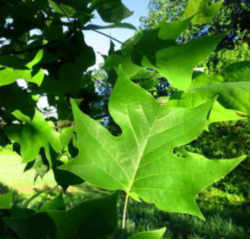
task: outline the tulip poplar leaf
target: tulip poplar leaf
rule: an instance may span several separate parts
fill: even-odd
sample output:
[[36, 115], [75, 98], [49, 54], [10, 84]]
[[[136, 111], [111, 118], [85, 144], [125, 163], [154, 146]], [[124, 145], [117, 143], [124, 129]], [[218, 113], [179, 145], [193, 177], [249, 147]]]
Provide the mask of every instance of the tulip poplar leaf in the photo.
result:
[[114, 136], [99, 123], [82, 113], [74, 101], [72, 103], [78, 141], [79, 154], [66, 168], [87, 181], [97, 186], [110, 190], [122, 190], [129, 194], [137, 195], [146, 202], [155, 203], [158, 208], [170, 212], [181, 212], [203, 217], [195, 201], [195, 195], [204, 188], [223, 177], [235, 167], [243, 159], [223, 160], [211, 160], [196, 158], [179, 158], [172, 152], [175, 147], [189, 143], [200, 135], [205, 126], [209, 112], [212, 106], [211, 100], [194, 108], [169, 108], [165, 105], [160, 104], [149, 94], [138, 86], [127, 79], [125, 74], [120, 70], [118, 80], [116, 84], [109, 103], [109, 110], [113, 119], [121, 128], [122, 132], [121, 136]]

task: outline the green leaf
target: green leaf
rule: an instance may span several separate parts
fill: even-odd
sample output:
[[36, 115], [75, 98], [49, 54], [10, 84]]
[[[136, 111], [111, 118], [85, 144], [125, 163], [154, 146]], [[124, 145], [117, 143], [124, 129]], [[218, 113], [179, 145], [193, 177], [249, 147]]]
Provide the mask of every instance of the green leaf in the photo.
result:
[[55, 12], [66, 17], [72, 17], [76, 14], [76, 10], [73, 8], [67, 5], [60, 3], [56, 3], [55, 1], [49, 0], [49, 5], [53, 8]]
[[6, 68], [1, 70], [0, 71], [0, 87], [3, 86], [8, 85], [14, 82], [19, 79], [22, 79], [24, 76], [24, 72], [27, 72], [23, 70], [18, 70], [10, 68]]
[[64, 200], [62, 194], [61, 194], [55, 198], [51, 200], [49, 200], [42, 205], [42, 207], [38, 210], [41, 212], [46, 211], [44, 212], [51, 210], [65, 210], [65, 205]]
[[36, 54], [34, 58], [26, 65], [28, 68], [31, 68], [37, 64], [42, 60], [43, 56], [43, 50], [39, 50]]
[[49, 151], [49, 145], [51, 145], [56, 152], [60, 151], [62, 146], [59, 137], [57, 133], [52, 127], [43, 117], [40, 112], [36, 110], [33, 118], [31, 119], [25, 115], [20, 112], [14, 112], [15, 117], [20, 120], [24, 121], [27, 124], [21, 125], [13, 125], [7, 128], [6, 131], [8, 136], [11, 140], [20, 144], [21, 148], [21, 154], [24, 162], [28, 162], [33, 161], [38, 154], [41, 148], [44, 147], [47, 154]]
[[55, 179], [58, 184], [59, 185], [66, 191], [69, 186], [72, 185], [79, 185], [83, 183], [84, 181], [84, 180], [71, 172], [64, 170], [58, 169], [54, 169], [54, 175]]
[[[204, 102], [211, 98], [218, 97], [211, 112], [209, 119], [209, 123], [225, 121], [233, 120], [237, 120], [244, 119], [242, 115], [237, 111], [243, 112], [249, 115], [250, 109], [250, 96], [249, 92], [250, 88], [249, 81], [243, 81], [229, 82], [234, 79], [240, 80], [247, 76], [244, 70], [248, 71], [243, 63], [243, 71], [236, 69], [233, 63], [231, 70], [227, 71], [224, 71], [223, 76], [219, 75], [215, 75], [209, 76], [203, 73], [201, 73], [194, 77], [190, 86], [190, 90], [182, 93], [179, 99], [175, 99], [174, 95], [167, 105], [174, 107], [193, 107], [197, 106], [202, 102]], [[234, 77], [233, 76], [233, 69], [236, 71]], [[242, 75], [242, 77], [238, 78], [236, 77]], [[229, 74], [230, 71], [232, 74]]]
[[142, 70], [142, 67], [132, 63], [131, 56], [124, 51], [124, 55], [123, 52], [116, 53], [109, 55], [105, 61], [104, 68], [109, 70], [112, 69], [118, 70], [119, 66], [123, 66], [122, 67], [129, 77], [131, 77], [135, 75], [140, 71]]
[[[16, 85], [18, 84], [13, 84], [9, 85], [0, 87], [0, 105], [5, 108], [5, 111], [10, 115], [13, 111], [18, 110], [27, 115], [31, 117], [33, 117], [35, 110], [36, 102], [32, 99], [32, 95], [31, 95], [21, 88]], [[22, 102], [20, 103], [16, 104], [18, 103], [16, 102]]]
[[8, 209], [12, 208], [13, 198], [13, 192], [7, 192], [9, 193], [1, 194], [0, 195], [0, 209]]
[[34, 212], [30, 211], [26, 212], [26, 210], [22, 209], [16, 209], [19, 211], [23, 211], [22, 213], [18, 212], [19, 213], [12, 212], [12, 214], [10, 217], [4, 218], [4, 221], [9, 228], [17, 234], [18, 238], [23, 239], [31, 239], [35, 238], [40, 239], [51, 238], [55, 238], [54, 235], [54, 226], [53, 222], [49, 216], [45, 213], [39, 213], [35, 214]]
[[72, 125], [71, 127], [67, 127], [62, 129], [60, 133], [60, 140], [63, 147], [69, 146], [68, 145], [73, 136], [74, 132], [74, 128]]
[[[138, 65], [143, 65], [143, 59], [146, 58], [150, 61], [151, 64], [155, 65], [156, 63], [156, 56], [157, 52], [161, 50], [172, 46], [176, 46], [176, 45], [175, 41], [169, 39], [165, 40], [162, 39], [158, 37], [159, 32], [159, 28], [155, 28], [157, 29], [147, 29], [143, 31], [139, 31], [134, 37], [132, 40], [130, 39], [123, 45], [127, 44], [130, 49], [131, 47], [131, 56], [134, 63]], [[153, 42], [154, 44], [151, 43]]]
[[188, 3], [185, 9], [184, 16], [185, 18], [194, 16], [199, 10], [200, 8], [201, 2], [205, 0], [188, 0]]
[[[132, 40], [128, 40], [123, 47], [123, 51], [127, 50], [131, 56], [133, 62], [146, 68], [153, 68], [163, 76], [168, 79], [172, 86], [184, 90], [190, 86], [193, 69], [198, 64], [203, 62], [216, 47], [224, 35], [212, 36], [207, 36], [192, 40], [186, 44], [177, 44], [176, 39], [180, 33], [185, 30], [189, 23], [190, 19], [186, 19], [186, 20], [178, 22], [166, 23], [162, 22], [159, 27], [154, 29], [141, 31], [136, 34]], [[119, 60], [118, 64], [122, 61], [123, 60]], [[127, 57], [129, 61], [131, 57]]]
[[245, 119], [242, 117], [234, 110], [227, 109], [223, 107], [220, 103], [216, 101], [212, 110], [210, 114], [209, 121], [209, 123], [219, 122], [228, 121], [235, 121]]
[[184, 18], [185, 18], [193, 16], [192, 23], [195, 24], [204, 24], [212, 21], [213, 19], [218, 13], [223, 4], [224, 0], [221, 0], [211, 4], [210, 6], [208, 0], [189, 0], [186, 9], [185, 7]]
[[[227, 109], [224, 107], [216, 100], [216, 101], [211, 111], [209, 119], [209, 124], [216, 122], [219, 122], [233, 120], [237, 120], [244, 119], [239, 115], [238, 115], [236, 111], [231, 109]], [[196, 88], [210, 86], [208, 85], [220, 84], [224, 82], [224, 78], [223, 77], [219, 75], [215, 75], [209, 76], [206, 74], [202, 73], [198, 73], [193, 77], [192, 82], [190, 86], [190, 91]], [[210, 98], [203, 95], [196, 95], [197, 99], [193, 95], [191, 96], [190, 97], [189, 93], [184, 93], [180, 99], [178, 100], [171, 100], [168, 105], [170, 106], [187, 107], [194, 107], [198, 105], [203, 101], [205, 101]], [[211, 95], [211, 97], [216, 97], [216, 95]], [[187, 96], [184, 95], [187, 94]]]
[[47, 212], [54, 221], [56, 225], [57, 229], [57, 238], [63, 239], [76, 238], [86, 238], [101, 239], [106, 238], [106, 236], [113, 233], [116, 228], [117, 224], [117, 210], [116, 206], [117, 200], [117, 195], [113, 195], [108, 197], [86, 201], [80, 204], [72, 209], [68, 211], [56, 210], [47, 210]]
[[164, 234], [166, 229], [164, 228], [161, 229], [153, 231], [143, 232], [138, 233], [128, 238], [131, 239], [160, 239], [162, 238]]
[[[142, 31], [138, 31], [136, 35], [131, 39], [124, 43], [123, 49], [126, 50], [126, 49], [130, 51], [133, 62], [138, 65], [143, 65], [143, 59], [144, 61], [146, 57], [149, 61], [149, 65], [144, 65], [145, 66], [151, 68], [150, 63], [154, 65], [156, 64], [156, 55], [158, 51], [171, 47], [177, 46], [176, 41], [179, 36], [182, 32], [186, 30], [190, 23], [190, 19], [186, 19], [183, 21], [178, 21], [167, 23], [164, 18], [160, 23], [158, 27], [151, 29], [147, 29]], [[154, 42], [154, 44], [151, 43]]]
[[115, 23], [117, 24], [112, 24], [104, 26], [103, 26], [92, 24], [87, 25], [84, 29], [87, 30], [94, 30], [103, 29], [118, 28], [124, 28], [129, 29], [136, 30], [136, 27], [133, 25], [129, 23]]
[[[59, 169], [59, 166], [63, 165], [63, 163], [61, 159], [60, 161], [60, 156], [57, 152], [56, 153], [52, 147], [49, 147], [49, 151], [47, 148], [47, 154], [45, 151], [45, 156], [43, 153], [43, 156], [47, 157], [48, 161], [51, 163], [53, 172], [54, 173], [54, 177], [58, 185], [60, 185], [63, 189], [65, 192], [69, 186], [72, 185], [78, 185], [83, 183], [84, 181], [84, 180], [71, 172], [65, 170]], [[63, 145], [61, 146], [65, 148], [65, 145]], [[72, 160], [74, 159], [69, 159]]]
[[26, 65], [26, 69], [19, 69], [20, 67], [16, 66], [19, 68], [12, 68], [8, 67], [4, 69], [0, 70], [0, 86], [3, 86], [8, 85], [14, 82], [19, 79], [23, 79], [29, 82], [31, 82], [37, 84], [39, 87], [42, 82], [44, 77], [44, 73], [42, 69], [39, 69], [38, 72], [33, 73], [32, 68], [42, 59], [43, 55], [43, 51], [41, 49], [32, 60], [27, 64]]
[[206, 187], [224, 176], [241, 162], [242, 157], [232, 160], [223, 160], [217, 161], [192, 158], [178, 158], [173, 152], [174, 148], [189, 143], [200, 135], [207, 122], [208, 114], [211, 108], [211, 101], [194, 108], [169, 108], [165, 105], [158, 104], [153, 97], [126, 78], [124, 73], [120, 71], [119, 77], [111, 97], [109, 105], [110, 114], [116, 123], [121, 127], [122, 135], [118, 137], [113, 136], [97, 122], [82, 113], [74, 102], [72, 102], [78, 140], [79, 156], [63, 168], [69, 170], [95, 185], [110, 190], [122, 190], [129, 194], [137, 195], [146, 202], [155, 203], [158, 208], [166, 211], [188, 213], [202, 217], [194, 199], [196, 194]]
[[217, 97], [217, 100], [224, 108], [238, 111], [243, 112], [249, 115], [250, 113], [250, 81], [246, 81], [244, 82], [232, 82], [217, 84], [213, 84], [201, 87], [191, 89], [188, 91], [182, 94], [180, 99], [175, 101], [170, 101], [169, 105], [170, 104], [173, 106], [184, 106], [194, 107], [207, 100], [212, 98]]
[[220, 34], [219, 36], [207, 36], [200, 38], [191, 40], [191, 41], [184, 45], [172, 46], [165, 49], [159, 50], [156, 55], [156, 62], [157, 60], [156, 68], [163, 76], [167, 78], [172, 86], [182, 90], [186, 89], [190, 86], [192, 77], [193, 69], [194, 67], [206, 59], [209, 55], [216, 47], [222, 38]]
[[225, 82], [231, 82], [246, 81], [250, 81], [250, 61], [242, 61], [244, 62], [240, 62], [234, 63], [228, 66], [224, 69], [223, 70], [221, 74], [223, 77]]
[[27, 69], [27, 67], [25, 65], [25, 61], [17, 57], [13, 56], [0, 56], [0, 65], [5, 67], [9, 67], [17, 69]]
[[115, 23], [119, 22], [124, 19], [132, 15], [133, 13], [125, 6], [123, 4], [121, 0], [108, 0], [110, 1], [102, 0], [96, 0], [97, 5], [96, 6], [98, 12], [102, 19], [106, 22], [115, 22]]
[[163, 39], [164, 40], [175, 40], [179, 37], [181, 33], [187, 29], [191, 22], [191, 18], [189, 18], [182, 21], [166, 22], [166, 20], [164, 19], [160, 22], [159, 27], [160, 29], [158, 34], [159, 38]]

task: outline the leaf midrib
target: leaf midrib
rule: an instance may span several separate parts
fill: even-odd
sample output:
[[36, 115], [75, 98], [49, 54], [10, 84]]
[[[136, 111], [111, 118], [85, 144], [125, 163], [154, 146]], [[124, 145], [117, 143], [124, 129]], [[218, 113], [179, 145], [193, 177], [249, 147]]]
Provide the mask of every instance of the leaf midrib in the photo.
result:
[[[160, 106], [158, 110], [158, 111], [155, 116], [153, 121], [152, 122], [151, 126], [148, 132], [148, 134], [142, 145], [142, 149], [139, 154], [136, 161], [137, 162], [136, 165], [135, 169], [130, 182], [128, 188], [128, 189], [126, 193], [128, 194], [130, 193], [135, 181], [136, 181], [135, 179], [138, 171], [140, 167], [141, 160], [144, 154], [146, 146], [147, 146], [149, 139], [152, 135], [152, 133], [151, 132], [156, 120], [157, 120], [159, 112], [160, 112]], [[144, 110], [143, 106], [141, 104], [142, 112], [144, 113], [145, 117], [146, 119], [147, 117]], [[133, 127], [130, 120], [130, 117], [128, 117], [130, 122], [130, 125]], [[135, 137], [137, 138], [137, 136], [135, 133]]]

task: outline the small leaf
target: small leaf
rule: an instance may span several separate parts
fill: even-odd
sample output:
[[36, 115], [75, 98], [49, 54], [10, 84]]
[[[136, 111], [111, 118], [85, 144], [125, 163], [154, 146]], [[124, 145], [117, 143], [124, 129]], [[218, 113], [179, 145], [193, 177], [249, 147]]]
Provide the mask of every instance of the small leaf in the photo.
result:
[[62, 129], [60, 133], [60, 140], [63, 147], [69, 146], [68, 145], [73, 136], [74, 132], [74, 128], [72, 125], [71, 127], [67, 127]]
[[97, 10], [102, 19], [107, 22], [115, 22], [115, 23], [119, 22], [124, 19], [132, 15], [134, 13], [130, 11], [129, 10], [126, 6], [124, 6], [121, 0], [108, 0], [110, 1], [102, 0], [97, 0]]
[[162, 238], [164, 234], [166, 229], [164, 227], [163, 229], [155, 230], [156, 231], [141, 232], [134, 235], [128, 238], [131, 239], [160, 239]]
[[[216, 94], [212, 94], [209, 96], [207, 96], [203, 94], [191, 94], [192, 90], [198, 90], [203, 87], [208, 87], [217, 84], [221, 84], [224, 82], [224, 78], [222, 76], [218, 75], [209, 76], [203, 73], [198, 73], [197, 75], [193, 77], [192, 82], [190, 86], [190, 90], [189, 90], [181, 95], [181, 98], [176, 100], [174, 96], [173, 97], [168, 104], [169, 106], [186, 107], [194, 107], [198, 105], [203, 101], [207, 100], [211, 97], [216, 97]], [[213, 123], [214, 122], [219, 122], [233, 120], [238, 120], [243, 119], [242, 117], [238, 115], [234, 108], [230, 109], [225, 108], [220, 102], [219, 104], [218, 99], [217, 99], [211, 111], [209, 119], [209, 124]], [[221, 100], [223, 96], [219, 96], [219, 101], [222, 102]], [[236, 102], [238, 99], [235, 98]], [[229, 99], [225, 100], [228, 101]]]
[[244, 62], [240, 62], [234, 63], [228, 66], [224, 69], [223, 70], [221, 74], [226, 82], [231, 82], [246, 81], [250, 81], [250, 61], [242, 61]]
[[56, 3], [55, 1], [49, 0], [50, 7], [51, 6], [54, 10], [55, 12], [66, 17], [72, 17], [76, 14], [76, 10], [73, 8], [67, 5], [60, 3]]
[[187, 18], [193, 16], [192, 23], [195, 24], [204, 24], [212, 21], [213, 19], [218, 13], [223, 4], [224, 0], [221, 0], [211, 4], [210, 6], [208, 0], [189, 0], [186, 9], [185, 7], [184, 18]]
[[[34, 115], [35, 111], [36, 102], [33, 100], [31, 95], [21, 88], [15, 83], [10, 85], [0, 87], [0, 105], [5, 108], [5, 111], [9, 114], [16, 110], [18, 110], [27, 115], [31, 117]], [[17, 102], [22, 102], [21, 104], [17, 104]]]
[[12, 208], [13, 200], [13, 194], [12, 192], [8, 192], [4, 194], [0, 194], [0, 209], [8, 209]]
[[162, 20], [159, 25], [160, 29], [158, 34], [159, 38], [163, 39], [164, 40], [176, 40], [180, 35], [183, 32], [187, 29], [191, 22], [191, 18], [189, 18], [182, 21], [166, 22], [165, 23], [165, 19]]
[[231, 82], [218, 84], [214, 84], [196, 88], [194, 88], [184, 93], [181, 98], [180, 105], [188, 105], [192, 107], [196, 106], [202, 102], [217, 96], [217, 100], [223, 107], [227, 109], [231, 109], [243, 112], [249, 115], [250, 113], [250, 81], [243, 82]]
[[62, 194], [61, 194], [55, 198], [51, 200], [49, 200], [43, 204], [39, 211], [41, 212], [45, 211], [44, 212], [51, 210], [65, 210], [65, 205]]
[[31, 119], [25, 115], [19, 112], [14, 112], [15, 117], [20, 120], [24, 121], [27, 124], [21, 125], [14, 125], [7, 128], [6, 131], [8, 136], [12, 141], [17, 142], [21, 145], [21, 154], [24, 162], [29, 162], [35, 159], [39, 152], [42, 147], [44, 147], [48, 154], [49, 146], [50, 144], [56, 152], [60, 151], [62, 146], [60, 141], [59, 136], [55, 130], [48, 124], [39, 111], [36, 110], [33, 118]]
[[136, 27], [133, 25], [129, 23], [118, 23], [114, 24], [103, 26], [92, 24], [87, 25], [84, 29], [87, 30], [94, 30], [103, 29], [118, 28], [124, 28], [134, 30], [136, 30]]
[[39, 50], [36, 54], [34, 58], [27, 64], [25, 65], [29, 68], [31, 68], [37, 64], [42, 60], [43, 56], [43, 50]]
[[26, 65], [25, 69], [19, 69], [7, 67], [7, 68], [0, 70], [0, 86], [3, 86], [8, 85], [15, 82], [15, 81], [19, 79], [23, 79], [29, 82], [31, 82], [37, 84], [39, 87], [42, 82], [44, 77], [44, 73], [42, 69], [39, 69], [37, 73], [36, 71], [34, 75], [33, 72], [33, 66], [34, 66], [42, 59], [43, 55], [43, 51], [41, 49], [32, 60], [28, 63]]

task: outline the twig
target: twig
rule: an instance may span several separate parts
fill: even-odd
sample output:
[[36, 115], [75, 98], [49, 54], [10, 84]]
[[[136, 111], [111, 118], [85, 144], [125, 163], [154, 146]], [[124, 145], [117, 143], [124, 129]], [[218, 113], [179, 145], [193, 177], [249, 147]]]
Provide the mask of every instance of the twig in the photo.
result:
[[122, 219], [122, 224], [121, 228], [124, 230], [125, 230], [126, 224], [127, 209], [128, 205], [129, 194], [127, 192], [126, 195], [124, 205]]
[[60, 129], [68, 127], [74, 126], [74, 122], [69, 123], [64, 125], [57, 126], [54, 126], [54, 129]]
[[47, 192], [49, 190], [43, 191], [42, 190], [37, 192], [29, 198], [24, 204], [24, 208], [28, 208], [29, 204], [40, 195], [43, 193]]
[[57, 184], [56, 186], [52, 187], [53, 188], [47, 187], [41, 190], [35, 191], [37, 192], [28, 199], [27, 200], [24, 204], [24, 206], [23, 204], [24, 208], [28, 208], [28, 207], [31, 202], [42, 194], [51, 191], [49, 190], [54, 191], [58, 188]]
[[114, 41], [115, 41], [120, 44], [123, 44], [123, 42], [107, 34], [97, 30], [93, 29], [90, 29], [93, 31], [106, 37]]

